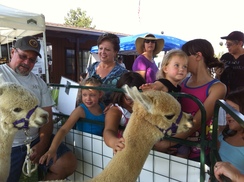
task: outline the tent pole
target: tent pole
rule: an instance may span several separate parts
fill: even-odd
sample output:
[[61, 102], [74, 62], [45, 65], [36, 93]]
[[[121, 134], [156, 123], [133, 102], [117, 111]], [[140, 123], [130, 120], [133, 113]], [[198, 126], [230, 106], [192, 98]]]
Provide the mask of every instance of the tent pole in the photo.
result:
[[46, 79], [46, 83], [49, 83], [49, 75], [48, 64], [47, 55], [46, 40], [46, 35], [44, 30], [43, 35], [43, 39], [44, 49], [43, 47], [44, 51], [44, 57], [45, 67]]

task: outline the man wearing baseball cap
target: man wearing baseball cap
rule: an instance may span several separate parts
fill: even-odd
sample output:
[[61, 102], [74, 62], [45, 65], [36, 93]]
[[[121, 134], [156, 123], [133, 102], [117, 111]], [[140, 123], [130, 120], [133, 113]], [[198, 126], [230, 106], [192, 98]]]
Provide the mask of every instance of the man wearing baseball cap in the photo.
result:
[[[49, 113], [49, 122], [39, 129], [35, 128], [30, 128], [28, 137], [31, 139], [31, 145], [33, 153], [30, 156], [30, 160], [34, 163], [39, 164], [39, 159], [48, 149], [52, 139], [53, 126], [52, 115], [52, 107], [55, 103], [52, 98], [49, 89], [46, 84], [42, 79], [31, 72], [37, 60], [37, 56], [41, 57], [40, 50], [40, 44], [36, 38], [31, 36], [21, 38], [16, 41], [11, 50], [11, 59], [9, 63], [0, 65], [0, 73], [2, 73], [2, 78], [7, 82], [14, 82], [23, 86], [27, 89], [34, 93], [37, 98], [39, 102], [39, 106]], [[57, 154], [57, 161], [54, 163], [39, 165], [39, 166], [46, 174], [43, 180], [53, 180], [64, 179], [72, 174], [75, 170], [77, 161], [73, 153], [62, 143], [59, 147]], [[10, 173], [7, 182], [19, 181], [20, 177], [22, 173], [22, 168], [25, 158], [27, 151], [25, 142], [27, 137], [23, 131], [19, 130], [16, 135], [13, 142], [11, 156], [11, 162]]]
[[227, 94], [231, 91], [233, 91], [239, 88], [244, 87], [244, 50], [243, 46], [244, 42], [244, 34], [240, 31], [232, 31], [228, 36], [224, 36], [220, 38], [226, 40], [226, 44], [225, 44], [228, 50], [228, 53], [226, 53], [219, 59], [225, 64], [225, 68], [220, 76], [220, 80], [227, 86]]
[[28, 36], [24, 37], [20, 39], [19, 39], [15, 42], [14, 47], [15, 49], [19, 49], [23, 51], [34, 51], [41, 59], [40, 48], [41, 48], [40, 44], [37, 39], [32, 36]]

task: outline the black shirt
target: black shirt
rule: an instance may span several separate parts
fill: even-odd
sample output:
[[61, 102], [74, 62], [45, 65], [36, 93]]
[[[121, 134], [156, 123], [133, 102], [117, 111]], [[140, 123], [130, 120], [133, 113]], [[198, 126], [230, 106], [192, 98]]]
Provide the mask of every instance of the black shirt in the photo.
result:
[[176, 88], [169, 80], [161, 78], [161, 79], [156, 80], [160, 82], [168, 88], [168, 92], [181, 92], [181, 88], [178, 84]]
[[229, 53], [225, 53], [220, 59], [225, 65], [225, 69], [224, 70], [220, 77], [220, 81], [222, 82], [227, 86], [228, 92], [233, 91], [241, 87], [244, 87], [244, 55], [240, 55], [237, 59], [233, 58], [235, 57]]

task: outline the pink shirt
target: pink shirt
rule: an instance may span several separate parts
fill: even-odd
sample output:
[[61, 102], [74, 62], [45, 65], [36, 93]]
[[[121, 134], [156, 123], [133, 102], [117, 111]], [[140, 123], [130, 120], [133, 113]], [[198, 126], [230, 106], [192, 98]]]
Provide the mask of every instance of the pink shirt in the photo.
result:
[[[189, 87], [188, 88], [187, 83], [190, 77], [187, 77], [181, 84], [181, 91], [185, 93], [190, 94], [196, 97], [203, 103], [205, 103], [204, 102], [208, 96], [209, 88], [215, 83], [220, 81], [216, 79], [215, 79], [201, 86], [195, 87]], [[188, 113], [192, 114], [193, 117], [199, 109], [198, 105], [191, 99], [187, 98], [181, 98], [181, 101], [182, 111]], [[191, 158], [195, 158], [200, 156], [200, 148], [192, 146], [191, 149], [189, 157], [191, 160]], [[201, 129], [200, 129], [194, 133], [193, 134], [192, 136], [188, 137], [189, 140], [194, 141], [199, 141], [200, 139]], [[211, 119], [207, 121], [206, 122], [206, 135], [207, 139], [211, 140], [210, 130], [210, 126], [212, 123], [212, 119]], [[205, 151], [208, 153], [209, 151], [210, 150]]]

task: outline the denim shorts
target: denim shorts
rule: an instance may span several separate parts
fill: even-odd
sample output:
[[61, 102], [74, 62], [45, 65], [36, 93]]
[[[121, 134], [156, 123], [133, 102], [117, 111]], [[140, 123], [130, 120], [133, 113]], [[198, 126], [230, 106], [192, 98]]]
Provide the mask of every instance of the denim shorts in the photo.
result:
[[[25, 158], [27, 151], [26, 145], [21, 145], [23, 146], [12, 147], [11, 158], [11, 164], [9, 176], [7, 182], [19, 182], [20, 177], [22, 173], [22, 167], [25, 160]], [[71, 151], [64, 143], [61, 143], [57, 150], [57, 159], [61, 157], [64, 153]], [[51, 159], [48, 165], [45, 164], [37, 166], [45, 173], [47, 172], [50, 167], [53, 163], [53, 162]], [[38, 143], [39, 142], [39, 138], [37, 138], [31, 143], [31, 147]], [[54, 134], [51, 139], [52, 140], [54, 136]]]

